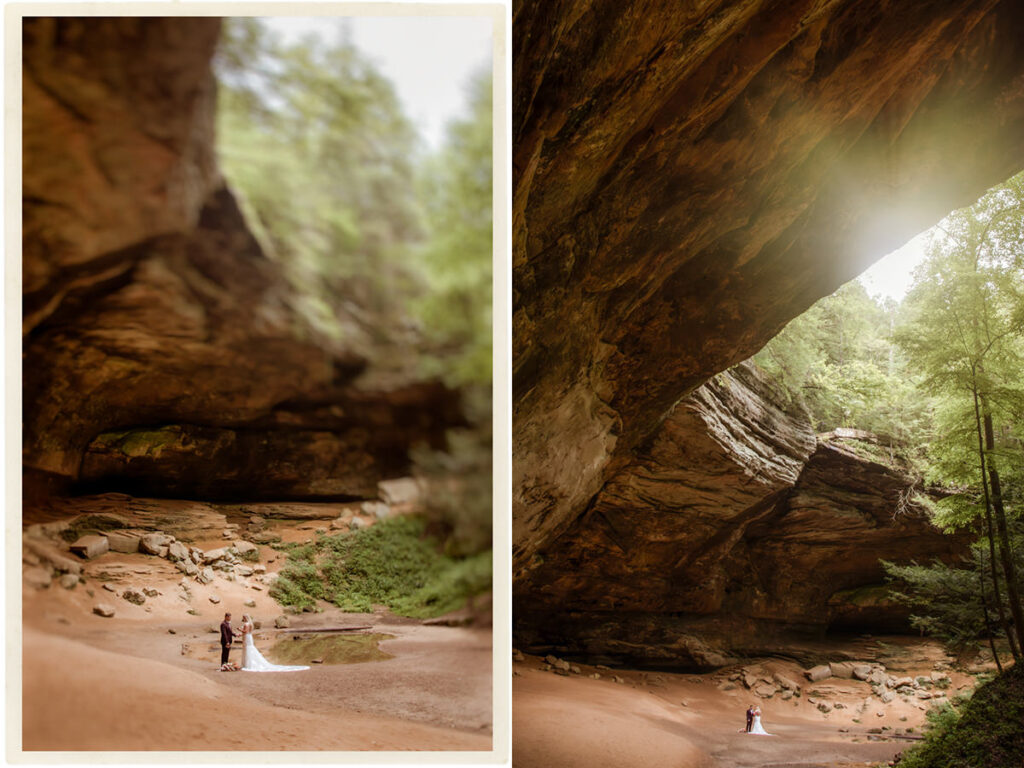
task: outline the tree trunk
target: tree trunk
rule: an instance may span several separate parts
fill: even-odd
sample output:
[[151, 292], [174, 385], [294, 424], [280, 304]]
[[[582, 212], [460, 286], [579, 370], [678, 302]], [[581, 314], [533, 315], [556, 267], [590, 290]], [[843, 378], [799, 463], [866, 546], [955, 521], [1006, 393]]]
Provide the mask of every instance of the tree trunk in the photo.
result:
[[994, 598], [999, 622], [1006, 634], [1012, 656], [1017, 663], [1021, 660], [1021, 655], [1015, 639], [1017, 635], [1012, 631], [1011, 624], [1006, 615], [995, 565], [996, 559], [995, 539], [988, 482], [986, 474], [986, 459], [983, 440], [981, 411], [979, 403], [979, 396], [975, 385], [972, 389], [976, 421], [976, 429], [978, 440], [978, 449], [984, 498], [984, 507], [986, 526], [986, 532], [990, 554], [990, 570], [994, 591]]
[[986, 451], [990, 453], [987, 463], [992, 496], [992, 505], [999, 539], [1001, 560], [1007, 587], [1009, 602], [1019, 647], [1019, 642], [1024, 633], [1024, 611], [1022, 607], [1015, 568], [1012, 556], [1005, 513], [1002, 501], [1000, 480], [997, 468], [991, 459], [991, 453], [994, 449], [994, 433], [991, 414], [987, 412], [987, 406], [983, 418], [985, 434]]

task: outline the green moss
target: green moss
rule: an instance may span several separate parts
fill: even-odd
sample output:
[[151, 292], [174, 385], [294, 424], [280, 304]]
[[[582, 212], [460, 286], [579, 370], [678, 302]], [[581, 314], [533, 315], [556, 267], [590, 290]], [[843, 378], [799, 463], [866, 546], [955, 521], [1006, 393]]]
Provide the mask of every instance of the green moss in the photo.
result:
[[288, 562], [271, 591], [271, 596], [283, 604], [303, 609], [312, 608], [317, 600], [328, 600], [348, 612], [370, 612], [374, 604], [382, 604], [402, 615], [423, 618], [437, 616], [459, 608], [472, 596], [488, 591], [491, 586], [492, 556], [489, 551], [466, 558], [453, 558], [443, 554], [437, 541], [425, 535], [426, 522], [420, 518], [402, 517], [382, 521], [368, 529], [332, 536], [322, 536], [312, 543], [290, 548]]
[[120, 529], [126, 527], [125, 523], [119, 519], [103, 515], [86, 515], [72, 522], [72, 524], [60, 534], [65, 541], [72, 543], [83, 535], [102, 533], [106, 531]]
[[1020, 768], [1024, 763], [1024, 670], [1015, 667], [977, 689], [972, 697], [958, 696], [951, 702], [935, 708], [928, 712], [929, 728], [923, 743], [906, 752], [898, 764], [902, 768]]
[[152, 430], [136, 430], [112, 432], [107, 432], [98, 436], [97, 441], [108, 448], [117, 451], [129, 457], [158, 456], [165, 447], [180, 447], [181, 431], [178, 427], [170, 426]]

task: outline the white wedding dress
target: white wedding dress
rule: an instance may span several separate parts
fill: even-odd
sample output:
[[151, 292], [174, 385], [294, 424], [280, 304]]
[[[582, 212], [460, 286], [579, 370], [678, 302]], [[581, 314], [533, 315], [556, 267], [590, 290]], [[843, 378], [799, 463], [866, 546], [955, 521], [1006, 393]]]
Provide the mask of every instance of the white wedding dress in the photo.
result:
[[244, 633], [243, 650], [243, 660], [242, 671], [263, 672], [282, 672], [308, 670], [310, 666], [298, 666], [276, 665], [266, 660], [254, 645], [252, 629]]
[[768, 735], [773, 735], [765, 731], [761, 723], [761, 719], [760, 715], [754, 715], [753, 722], [749, 734]]

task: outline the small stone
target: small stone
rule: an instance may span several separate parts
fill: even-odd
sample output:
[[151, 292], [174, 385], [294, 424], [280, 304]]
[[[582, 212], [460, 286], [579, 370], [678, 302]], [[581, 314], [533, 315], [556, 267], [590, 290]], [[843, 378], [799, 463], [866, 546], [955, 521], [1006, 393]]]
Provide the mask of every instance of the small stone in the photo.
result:
[[853, 666], [852, 671], [852, 678], [863, 681], [867, 680], [872, 671], [871, 665], [866, 664], [858, 664]]
[[60, 585], [65, 589], [74, 589], [79, 582], [80, 578], [78, 575], [69, 573], [63, 575], [60, 580]]
[[827, 713], [832, 711], [833, 707], [829, 702], [822, 701], [817, 704], [817, 709], [823, 713]]
[[104, 617], [113, 617], [115, 614], [115, 609], [110, 605], [103, 603], [99, 603], [94, 606], [92, 610], [94, 614]]
[[619, 684], [623, 684], [625, 683], [624, 679], [623, 679], [617, 675], [613, 675], [612, 678], [614, 682]]
[[116, 587], [109, 583], [104, 583], [102, 586], [103, 589], [107, 591], [116, 593]]
[[884, 712], [880, 711], [879, 711], [875, 713], [877, 717], [884, 717]]
[[577, 666], [573, 665], [571, 666], [570, 667], [570, 672], [577, 675], [581, 674], [581, 669]]
[[257, 584], [252, 584], [251, 583], [250, 588], [257, 591], [262, 591], [263, 589], [264, 588]]
[[212, 569], [208, 567], [201, 570], [196, 577], [196, 580], [203, 584], [208, 584], [214, 580], [214, 573]]
[[23, 570], [23, 576], [24, 582], [30, 586], [40, 589], [49, 587], [52, 581], [52, 577], [48, 568], [34, 567]]
[[896, 697], [892, 691], [887, 690], [882, 692], [879, 697], [883, 703], [889, 703], [893, 701]]
[[313, 659], [312, 658], [311, 663], [316, 664], [322, 664], [324, 660], [321, 658], [317, 658], [319, 659]]
[[243, 604], [247, 607], [256, 607], [256, 602], [253, 600], [248, 600]]
[[219, 604], [221, 602], [221, 598], [219, 596], [215, 595], [210, 595], [208, 599], [211, 603], [215, 604]]
[[168, 633], [173, 635], [176, 634], [176, 630], [172, 628], [168, 628]]
[[206, 564], [211, 564], [226, 557], [228, 553], [226, 548], [218, 548], [220, 549], [209, 550], [204, 553], [203, 562]]
[[168, 547], [167, 558], [175, 562], [185, 560], [189, 558], [189, 551], [187, 547], [180, 542], [172, 542]]
[[139, 544], [139, 550], [145, 554], [156, 555], [160, 554], [161, 548], [166, 547], [172, 542], [172, 538], [162, 533], [150, 533], [141, 537]]
[[286, 628], [290, 626], [290, 621], [287, 615], [281, 615], [278, 616], [275, 620], [275, 628]]
[[124, 590], [121, 594], [122, 599], [137, 605], [142, 605], [146, 600], [145, 594], [133, 588], [129, 588]]
[[161, 594], [158, 589], [152, 588], [143, 588], [143, 593], [148, 597], [155, 597]]

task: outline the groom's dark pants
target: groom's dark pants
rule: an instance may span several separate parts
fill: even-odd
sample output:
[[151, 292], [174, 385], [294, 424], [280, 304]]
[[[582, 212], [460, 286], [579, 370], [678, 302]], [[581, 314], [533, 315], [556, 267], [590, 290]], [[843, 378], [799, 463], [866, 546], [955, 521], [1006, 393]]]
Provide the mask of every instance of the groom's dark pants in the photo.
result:
[[229, 659], [230, 646], [226, 644], [222, 644], [221, 663], [223, 665], [227, 663]]

